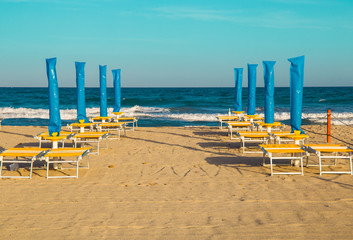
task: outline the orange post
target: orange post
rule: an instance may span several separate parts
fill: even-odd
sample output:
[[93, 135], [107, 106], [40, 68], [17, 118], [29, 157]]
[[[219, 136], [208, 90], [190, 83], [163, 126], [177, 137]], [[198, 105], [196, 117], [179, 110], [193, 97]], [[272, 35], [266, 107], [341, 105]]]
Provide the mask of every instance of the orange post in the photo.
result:
[[331, 111], [329, 108], [327, 115], [327, 143], [330, 143], [331, 131]]

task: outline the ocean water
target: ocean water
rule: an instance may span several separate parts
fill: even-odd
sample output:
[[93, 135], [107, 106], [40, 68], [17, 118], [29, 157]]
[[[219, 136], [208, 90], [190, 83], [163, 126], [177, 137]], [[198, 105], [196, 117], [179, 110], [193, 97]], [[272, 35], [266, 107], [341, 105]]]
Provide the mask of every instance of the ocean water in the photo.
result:
[[[138, 116], [140, 126], [218, 126], [217, 115], [228, 115], [228, 108], [233, 109], [234, 88], [122, 88], [122, 110], [128, 116]], [[6, 125], [28, 125], [47, 126], [49, 121], [48, 98], [48, 88], [0, 88], [0, 117], [5, 119], [1, 124]], [[305, 87], [303, 105], [303, 124], [325, 124], [327, 109], [332, 109], [332, 123], [336, 125], [353, 125], [353, 87]], [[76, 88], [60, 88], [60, 104], [62, 125], [76, 121]], [[282, 88], [275, 88], [275, 120], [290, 123], [290, 88]], [[99, 116], [99, 88], [86, 88], [86, 106], [87, 116]], [[257, 88], [256, 113], [263, 116], [264, 104], [264, 88]], [[108, 113], [112, 113], [114, 100], [114, 95], [112, 87], [107, 89], [108, 100]], [[243, 88], [243, 107], [246, 111], [247, 101], [247, 88]]]

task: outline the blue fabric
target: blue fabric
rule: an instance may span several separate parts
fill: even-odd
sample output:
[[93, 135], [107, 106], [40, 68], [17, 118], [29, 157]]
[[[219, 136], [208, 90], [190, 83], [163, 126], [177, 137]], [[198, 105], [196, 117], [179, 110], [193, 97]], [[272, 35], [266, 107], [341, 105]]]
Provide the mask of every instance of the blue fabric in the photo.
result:
[[256, 69], [258, 65], [259, 64], [248, 64], [248, 101], [247, 114], [250, 115], [255, 115], [256, 103]]
[[301, 57], [297, 57], [288, 59], [288, 60], [291, 64], [290, 71], [290, 102], [291, 126], [292, 132], [295, 130], [299, 130], [303, 132], [300, 128], [301, 127], [302, 117], [303, 90], [304, 70], [304, 56], [299, 56]]
[[242, 111], [242, 84], [243, 72], [243, 68], [234, 68], [235, 78], [235, 98], [234, 105], [235, 111]]
[[103, 117], [107, 117], [107, 95], [106, 78], [106, 65], [102, 66], [103, 65], [99, 65], [100, 81], [100, 116]]
[[77, 95], [77, 121], [82, 120], [84, 120], [84, 122], [88, 122], [88, 120], [86, 114], [85, 95], [85, 71], [84, 73], [85, 62], [75, 62], [76, 74]]
[[114, 106], [113, 112], [119, 112], [121, 108], [121, 69], [115, 69], [117, 70], [112, 70], [113, 77], [114, 93], [115, 97]]
[[56, 58], [49, 58], [51, 59], [46, 59], [46, 66], [48, 82], [48, 88], [49, 110], [49, 124], [48, 128], [49, 130], [49, 134], [51, 137], [53, 133], [56, 132], [58, 137], [60, 135], [61, 127], [61, 121], [59, 103], [59, 91], [57, 79], [56, 68]]
[[274, 123], [274, 66], [276, 62], [274, 61], [263, 61], [264, 73], [265, 94], [265, 123]]

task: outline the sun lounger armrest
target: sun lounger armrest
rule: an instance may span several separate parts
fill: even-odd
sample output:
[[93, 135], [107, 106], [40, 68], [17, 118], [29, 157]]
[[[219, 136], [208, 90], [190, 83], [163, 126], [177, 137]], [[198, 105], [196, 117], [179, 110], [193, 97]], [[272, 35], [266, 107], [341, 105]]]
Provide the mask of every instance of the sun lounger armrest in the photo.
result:
[[35, 158], [37, 159], [41, 159], [44, 155], [48, 153], [51, 149], [49, 149], [44, 151], [43, 151], [38, 154]]
[[242, 137], [240, 133], [239, 134], [237, 130], [235, 133], [240, 139]]
[[266, 155], [270, 154], [266, 151], [266, 149], [261, 146], [258, 147], [263, 151], [265, 155]]
[[318, 155], [320, 154], [320, 152], [316, 150], [309, 146], [306, 146], [307, 150], [310, 152], [314, 153]]
[[87, 150], [80, 156], [83, 157], [89, 153], [90, 151], [91, 153], [92, 148], [91, 148]]

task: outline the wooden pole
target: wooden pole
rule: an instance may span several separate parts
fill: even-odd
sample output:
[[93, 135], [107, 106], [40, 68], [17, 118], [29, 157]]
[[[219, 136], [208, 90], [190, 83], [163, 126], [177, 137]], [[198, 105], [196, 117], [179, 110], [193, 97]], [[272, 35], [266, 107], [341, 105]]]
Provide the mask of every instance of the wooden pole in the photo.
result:
[[329, 109], [327, 113], [327, 143], [330, 143], [331, 141], [331, 110]]

